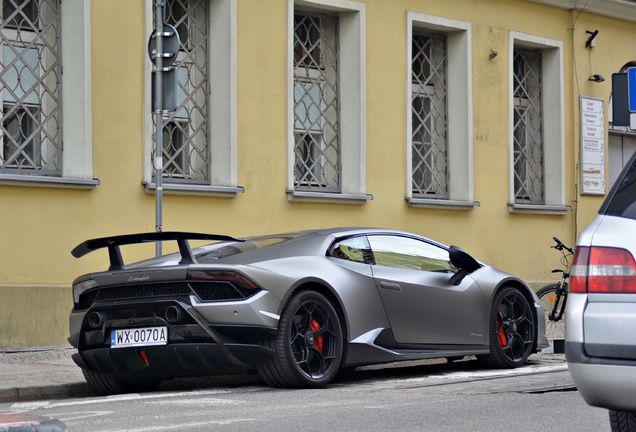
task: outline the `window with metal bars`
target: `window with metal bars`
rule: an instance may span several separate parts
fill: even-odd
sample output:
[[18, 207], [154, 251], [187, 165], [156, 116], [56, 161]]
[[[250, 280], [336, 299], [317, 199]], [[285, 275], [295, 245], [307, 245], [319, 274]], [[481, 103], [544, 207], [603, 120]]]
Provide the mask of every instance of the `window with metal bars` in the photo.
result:
[[296, 11], [294, 18], [294, 135], [295, 139], [294, 154], [294, 188], [300, 190], [308, 190], [330, 192], [340, 192], [341, 163], [340, 158], [338, 52], [338, 18]]
[[447, 108], [446, 62], [447, 58], [446, 49], [446, 39], [445, 35], [429, 34], [413, 34], [412, 41], [412, 59], [411, 63], [412, 79], [411, 109], [412, 121], [412, 187], [414, 196], [445, 199], [449, 197], [448, 188]]
[[542, 54], [540, 50], [535, 50], [515, 48], [513, 63], [513, 81], [514, 103], [513, 134], [514, 190], [515, 203], [525, 204], [544, 204], [544, 150], [543, 127], [542, 98]]
[[60, 175], [62, 171], [61, 126], [60, 55], [60, 0], [2, 0], [2, 19], [0, 23], [0, 94], [3, 120], [0, 125], [2, 144], [0, 155], [0, 173], [39, 173], [49, 175]]
[[188, 166], [187, 155], [184, 150], [187, 149], [186, 143], [186, 139], [189, 122], [175, 118], [174, 120], [164, 125], [163, 134], [164, 173], [164, 176], [171, 178], [186, 178], [186, 167]]
[[175, 62], [177, 89], [176, 93], [177, 105], [176, 110], [163, 117], [163, 159], [164, 163], [163, 178], [168, 182], [208, 183], [210, 176], [208, 138], [208, 50], [209, 35], [208, 28], [208, 0], [167, 0], [165, 5], [164, 22], [175, 27], [180, 37], [180, 50]]

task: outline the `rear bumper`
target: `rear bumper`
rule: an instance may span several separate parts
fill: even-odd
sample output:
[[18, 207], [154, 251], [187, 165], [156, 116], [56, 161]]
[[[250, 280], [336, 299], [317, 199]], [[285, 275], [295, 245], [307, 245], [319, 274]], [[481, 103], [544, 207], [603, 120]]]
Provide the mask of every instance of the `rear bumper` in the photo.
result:
[[101, 348], [81, 351], [73, 355], [73, 360], [79, 367], [109, 375], [126, 377], [169, 379], [179, 377], [189, 377], [224, 374], [243, 373], [252, 366], [270, 359], [274, 355], [273, 351], [258, 344], [245, 344], [227, 343], [222, 346], [212, 343], [185, 343], [162, 346], [153, 346], [138, 348]]
[[566, 358], [571, 375], [581, 395], [589, 405], [608, 409], [619, 410], [636, 411], [636, 370], [636, 360], [611, 359], [587, 356], [582, 343], [566, 341], [565, 348]]
[[[244, 372], [273, 357], [273, 351], [260, 345], [260, 341], [276, 335], [278, 328], [241, 322], [230, 325], [209, 322], [190, 302], [189, 298], [174, 299], [140, 300], [125, 302], [108, 302], [96, 303], [88, 310], [72, 312], [70, 317], [71, 329], [69, 341], [79, 352], [72, 358], [81, 368], [113, 376], [168, 379], [176, 377], [186, 377], [225, 374]], [[149, 327], [166, 327], [168, 345], [112, 348], [110, 339], [112, 330], [143, 328]], [[240, 310], [232, 303], [226, 302], [224, 310]]]

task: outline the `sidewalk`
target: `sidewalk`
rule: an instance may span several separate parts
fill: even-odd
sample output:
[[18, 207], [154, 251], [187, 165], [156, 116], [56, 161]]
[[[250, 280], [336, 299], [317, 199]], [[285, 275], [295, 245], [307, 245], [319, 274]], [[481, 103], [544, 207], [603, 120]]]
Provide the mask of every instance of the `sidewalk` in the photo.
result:
[[76, 350], [70, 346], [40, 347], [22, 350], [0, 350], [0, 403], [15, 402], [44, 399], [52, 399], [84, 396], [93, 394], [89, 386], [85, 381], [80, 368], [76, 366], [70, 357]]

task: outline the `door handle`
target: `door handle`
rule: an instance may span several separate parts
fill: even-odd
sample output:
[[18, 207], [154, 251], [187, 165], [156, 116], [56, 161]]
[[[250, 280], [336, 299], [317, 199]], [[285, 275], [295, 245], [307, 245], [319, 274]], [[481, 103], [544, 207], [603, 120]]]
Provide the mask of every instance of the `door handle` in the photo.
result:
[[381, 287], [388, 290], [396, 291], [401, 292], [402, 290], [401, 286], [399, 284], [390, 282], [381, 281], [380, 284]]

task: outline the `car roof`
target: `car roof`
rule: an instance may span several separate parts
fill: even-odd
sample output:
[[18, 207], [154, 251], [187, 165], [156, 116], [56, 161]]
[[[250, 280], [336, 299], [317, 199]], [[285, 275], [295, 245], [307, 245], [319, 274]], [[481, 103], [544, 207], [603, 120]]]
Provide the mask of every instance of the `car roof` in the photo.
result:
[[[184, 262], [183, 251], [150, 258], [139, 261], [124, 264], [121, 260], [113, 264], [111, 255], [111, 265], [109, 270], [120, 270], [169, 265], [177, 264], [181, 265], [190, 263], [195, 264], [201, 262], [202, 256], [211, 256], [215, 261], [230, 264], [241, 264], [284, 257], [291, 255], [323, 255], [333, 241], [351, 236], [374, 235], [392, 235], [412, 237], [428, 241], [441, 247], [447, 247], [434, 240], [412, 233], [395, 229], [362, 227], [330, 227], [326, 228], [313, 229], [271, 234], [248, 236], [240, 238], [194, 233], [162, 233], [172, 235], [172, 240], [177, 239], [182, 235], [201, 240], [205, 237], [217, 237], [220, 242], [199, 246], [192, 249], [188, 258]], [[266, 244], [232, 253], [233, 245], [244, 243], [258, 242], [268, 239], [284, 239], [285, 241]], [[138, 236], [144, 237], [152, 233], [118, 236], [113, 238], [126, 240], [120, 244], [130, 244], [128, 237], [133, 239]], [[228, 245], [230, 252], [225, 256], [223, 252], [215, 256], [212, 249]], [[84, 243], [100, 241], [108, 243], [112, 238], [90, 240]], [[100, 248], [105, 246], [99, 243]]]
[[413, 236], [425, 238], [423, 236], [413, 233], [395, 229], [367, 227], [354, 227], [336, 227], [313, 229], [282, 233], [262, 235], [250, 236], [243, 237], [243, 239], [253, 238], [283, 236], [298, 237], [302, 237], [311, 235], [324, 236], [332, 235], [336, 237], [343, 237], [353, 235], [378, 234], [387, 234]]

